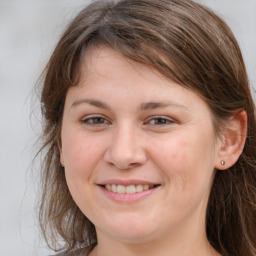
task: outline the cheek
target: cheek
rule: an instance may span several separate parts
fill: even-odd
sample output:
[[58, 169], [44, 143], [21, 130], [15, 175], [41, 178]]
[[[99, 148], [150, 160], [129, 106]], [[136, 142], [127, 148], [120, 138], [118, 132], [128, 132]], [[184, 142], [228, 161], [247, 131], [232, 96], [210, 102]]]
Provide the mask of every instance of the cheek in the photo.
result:
[[65, 167], [67, 175], [67, 178], [73, 179], [80, 180], [79, 182], [83, 182], [84, 178], [87, 178], [92, 175], [94, 169], [97, 164], [102, 156], [103, 150], [102, 142], [100, 139], [96, 139], [91, 136], [86, 135], [79, 131], [67, 131], [63, 136], [62, 150]]
[[67, 184], [69, 188], [71, 194], [74, 200], [81, 209], [87, 208], [84, 206], [91, 202], [87, 199], [93, 197], [92, 192], [89, 185], [93, 183], [94, 171], [101, 158], [102, 152], [102, 140], [93, 139], [93, 136], [87, 136], [79, 130], [72, 130], [68, 129], [70, 130], [63, 131], [63, 135], [62, 146], [63, 157], [65, 165], [65, 172]]
[[209, 146], [210, 141], [200, 138], [200, 134], [191, 136], [192, 132], [187, 134], [177, 134], [171, 138], [161, 142], [158, 146], [154, 145], [154, 163], [160, 171], [163, 178], [166, 191], [166, 197], [171, 206], [172, 210], [177, 216], [181, 216], [181, 212], [186, 213], [192, 212], [195, 209], [201, 204], [205, 207], [211, 187], [211, 183], [214, 166], [213, 161], [214, 157], [213, 153], [212, 146]]
[[88, 136], [84, 136], [80, 134], [78, 133], [80, 132], [69, 132], [70, 136], [68, 135], [62, 137], [64, 137], [62, 145], [62, 149], [65, 162], [66, 163], [78, 164], [78, 165], [84, 162], [91, 162], [93, 159], [93, 157], [99, 148], [98, 142], [94, 140], [92, 144], [92, 139]]
[[184, 171], [184, 166], [188, 164], [189, 161], [191, 161], [191, 157], [190, 146], [186, 139], [181, 136], [170, 136], [170, 137], [164, 140], [160, 141], [158, 141], [152, 144], [152, 157], [157, 164], [161, 167], [161, 169], [168, 173], [172, 173]]
[[[211, 177], [214, 167], [214, 146], [211, 142], [212, 138], [209, 133], [205, 134], [201, 133], [196, 135], [190, 135], [194, 133], [190, 132], [186, 134], [176, 134], [167, 139], [158, 143], [154, 143], [152, 150], [154, 150], [154, 160], [166, 178], [168, 182], [173, 184], [176, 188], [183, 189], [194, 189], [196, 185], [201, 185], [201, 183], [208, 182]], [[210, 138], [210, 140], [206, 140], [205, 138]]]
[[[189, 157], [192, 154], [189, 154], [190, 148], [187, 141], [182, 138], [183, 139], [178, 139], [174, 140], [171, 146], [169, 158], [170, 161], [178, 163], [178, 166], [182, 169], [183, 164], [187, 163], [190, 160]], [[168, 157], [167, 155], [166, 158]]]

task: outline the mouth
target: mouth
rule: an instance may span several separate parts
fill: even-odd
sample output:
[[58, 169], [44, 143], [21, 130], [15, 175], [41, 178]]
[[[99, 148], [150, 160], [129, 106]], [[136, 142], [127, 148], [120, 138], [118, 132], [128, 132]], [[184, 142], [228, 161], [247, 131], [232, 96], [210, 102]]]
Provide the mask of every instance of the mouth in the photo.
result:
[[140, 184], [132, 185], [134, 184], [129, 185], [111, 184], [105, 184], [100, 186], [111, 192], [119, 194], [132, 194], [139, 193], [145, 191], [151, 190], [155, 188], [160, 186], [160, 184], [152, 185], [154, 184]]

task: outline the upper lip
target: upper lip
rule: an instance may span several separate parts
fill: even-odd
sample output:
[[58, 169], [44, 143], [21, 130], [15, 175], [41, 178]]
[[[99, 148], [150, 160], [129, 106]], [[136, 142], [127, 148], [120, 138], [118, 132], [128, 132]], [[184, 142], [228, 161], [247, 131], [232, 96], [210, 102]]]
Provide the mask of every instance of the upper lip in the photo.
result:
[[157, 183], [149, 181], [133, 179], [129, 179], [125, 180], [121, 179], [111, 179], [107, 180], [97, 183], [99, 185], [105, 185], [109, 184], [111, 185], [113, 184], [126, 186], [129, 185], [159, 185], [159, 183]]

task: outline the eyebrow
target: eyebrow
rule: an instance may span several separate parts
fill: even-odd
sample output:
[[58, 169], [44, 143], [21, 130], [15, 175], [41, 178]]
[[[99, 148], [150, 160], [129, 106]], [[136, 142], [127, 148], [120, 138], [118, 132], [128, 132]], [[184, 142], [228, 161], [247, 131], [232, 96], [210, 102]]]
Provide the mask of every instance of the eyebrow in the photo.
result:
[[[187, 107], [181, 104], [174, 101], [168, 100], [169, 101], [157, 102], [151, 102], [141, 103], [139, 107], [138, 106], [138, 111], [144, 111], [167, 107], [171, 106], [185, 109], [189, 109]], [[111, 107], [107, 104], [99, 100], [93, 99], [79, 99], [77, 100], [76, 100], [72, 103], [71, 108], [86, 103], [84, 104], [88, 104], [98, 108], [106, 109], [107, 110], [111, 110]]]
[[71, 108], [85, 103], [96, 107], [108, 110], [112, 109], [111, 108], [109, 105], [101, 101], [93, 99], [81, 99], [74, 101], [71, 106]]
[[169, 101], [158, 102], [154, 102], [142, 103], [139, 108], [139, 111], [144, 111], [151, 110], [155, 109], [168, 107], [170, 106], [182, 108], [187, 109], [187, 107], [179, 103], [173, 101], [167, 100]]

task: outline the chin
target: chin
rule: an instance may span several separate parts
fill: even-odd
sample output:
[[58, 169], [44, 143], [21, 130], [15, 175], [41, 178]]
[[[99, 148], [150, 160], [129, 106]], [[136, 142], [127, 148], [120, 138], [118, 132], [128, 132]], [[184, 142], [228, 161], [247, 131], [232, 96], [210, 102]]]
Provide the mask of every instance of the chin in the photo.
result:
[[114, 237], [120, 241], [128, 243], [137, 244], [139, 244], [147, 242], [152, 240], [156, 234], [157, 230], [159, 230], [159, 225], [157, 228], [156, 222], [154, 226], [153, 226], [148, 223], [155, 223], [151, 221], [150, 222], [144, 219], [144, 221], [137, 217], [137, 219], [133, 220], [131, 218], [120, 220], [121, 221], [115, 220], [113, 224], [111, 225], [106, 225], [104, 228], [104, 232], [109, 234], [110, 236]]

